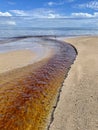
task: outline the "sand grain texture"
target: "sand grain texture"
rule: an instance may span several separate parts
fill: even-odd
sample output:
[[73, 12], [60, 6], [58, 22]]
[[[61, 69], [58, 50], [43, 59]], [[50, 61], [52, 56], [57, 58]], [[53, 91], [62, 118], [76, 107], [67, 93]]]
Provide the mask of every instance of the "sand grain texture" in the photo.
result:
[[74, 38], [66, 39], [65, 41], [70, 43], [76, 47], [78, 51], [78, 55], [76, 60], [71, 69], [66, 80], [64, 82], [60, 98], [60, 100], [56, 109], [54, 113], [54, 120], [51, 125], [49, 130], [98, 130], [98, 37], [77, 37], [79, 38]]

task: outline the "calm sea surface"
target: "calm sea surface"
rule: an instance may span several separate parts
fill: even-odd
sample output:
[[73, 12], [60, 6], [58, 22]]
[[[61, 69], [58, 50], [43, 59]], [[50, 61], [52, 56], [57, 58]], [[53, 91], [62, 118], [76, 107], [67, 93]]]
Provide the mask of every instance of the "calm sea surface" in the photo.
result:
[[31, 17], [0, 17], [0, 39], [3, 39], [11, 37], [26, 36], [46, 35], [59, 36], [69, 37], [73, 36], [88, 35], [98, 35], [98, 19], [87, 19], [75, 18], [57, 19], [35, 19]]

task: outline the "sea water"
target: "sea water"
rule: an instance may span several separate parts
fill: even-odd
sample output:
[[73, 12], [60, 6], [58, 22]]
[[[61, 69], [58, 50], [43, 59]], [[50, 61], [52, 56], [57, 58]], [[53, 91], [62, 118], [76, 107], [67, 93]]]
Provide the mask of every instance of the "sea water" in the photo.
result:
[[86, 18], [87, 19], [81, 18], [66, 18], [60, 19], [62, 18], [56, 19], [49, 19], [51, 18], [45, 19], [41, 19], [29, 17], [23, 17], [20, 16], [16, 17], [0, 17], [0, 39], [4, 39], [10, 37], [28, 36], [46, 35], [56, 36], [63, 37], [79, 36], [90, 35], [98, 35], [98, 19]]

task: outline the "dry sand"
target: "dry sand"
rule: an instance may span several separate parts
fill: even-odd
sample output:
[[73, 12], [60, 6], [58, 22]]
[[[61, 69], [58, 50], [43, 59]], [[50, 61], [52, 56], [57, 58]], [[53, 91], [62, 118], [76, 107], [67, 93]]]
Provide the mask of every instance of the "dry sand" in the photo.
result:
[[22, 67], [32, 63], [33, 58], [34, 60], [35, 55], [32, 51], [28, 50], [16, 50], [18, 51], [13, 51], [4, 53], [0, 53], [0, 73], [2, 73], [13, 69]]
[[13, 51], [2, 53], [0, 53], [0, 74], [4, 73], [5, 72], [13, 70], [17, 68], [21, 68], [25, 66], [30, 65], [34, 63], [42, 60], [43, 59], [48, 58], [46, 57], [51, 57], [53, 55], [53, 51], [52, 49], [48, 49], [46, 53], [46, 49], [45, 52], [42, 54], [38, 53], [34, 53], [32, 50], [28, 49], [23, 49], [25, 50], [19, 50]]
[[75, 62], [74, 62], [66, 80], [64, 82], [60, 98], [57, 108], [55, 110], [54, 115], [54, 119], [51, 125], [49, 130], [98, 130], [98, 37], [76, 37], [78, 38], [74, 38], [66, 39], [65, 41], [70, 43], [76, 47], [78, 51], [78, 55]]

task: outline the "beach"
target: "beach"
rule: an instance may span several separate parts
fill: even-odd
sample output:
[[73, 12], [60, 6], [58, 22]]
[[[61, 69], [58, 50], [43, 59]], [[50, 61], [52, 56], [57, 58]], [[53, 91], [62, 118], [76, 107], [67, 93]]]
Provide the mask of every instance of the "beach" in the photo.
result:
[[[36, 48], [38, 53], [34, 54], [33, 53], [32, 49], [24, 50], [13, 51], [0, 53], [1, 57], [1, 68], [3, 68], [2, 72], [0, 74], [0, 126], [0, 130], [12, 130], [10, 129], [17, 130], [15, 129], [24, 130], [38, 130], [42, 130], [47, 127], [48, 117], [50, 115], [52, 108], [53, 105], [55, 104], [57, 95], [60, 90], [64, 78], [67, 74], [71, 64], [72, 64], [76, 56], [76, 52], [74, 48], [69, 44], [65, 44], [65, 42], [63, 42], [53, 39], [43, 39], [43, 43], [45, 40], [45, 45], [47, 45], [43, 50], [38, 48]], [[5, 45], [11, 48], [12, 46], [13, 45], [9, 43]], [[28, 44], [29, 38], [26, 42], [26, 44]], [[31, 45], [34, 43], [32, 39], [32, 43]], [[39, 45], [40, 47], [40, 43], [39, 41]], [[24, 46], [23, 42], [22, 43]], [[14, 45], [15, 47], [15, 42]], [[35, 56], [38, 55], [37, 57]], [[35, 60], [33, 59], [36, 58]], [[27, 45], [26, 46], [27, 49]]]
[[[28, 130], [59, 130], [97, 130], [98, 128], [98, 80], [97, 82], [98, 76], [98, 63], [97, 59], [98, 55], [98, 37], [90, 37], [84, 36], [86, 37], [67, 38], [63, 40], [68, 44], [63, 51], [65, 42], [61, 42], [62, 49], [60, 47], [58, 52], [55, 48], [55, 54], [53, 48], [48, 50], [48, 52], [44, 55], [38, 58], [37, 54], [30, 50], [29, 49], [25, 50], [20, 50], [12, 51], [0, 54], [0, 100], [0, 114], [1, 112], [0, 119], [0, 130], [9, 130], [13, 129]], [[71, 54], [76, 53], [74, 49], [76, 48], [78, 53], [78, 54], [73, 64], [72, 63], [75, 57], [74, 55], [71, 66], [69, 71], [70, 64], [67, 70], [66, 66], [68, 63], [67, 58], [65, 61], [65, 56], [69, 54], [69, 57], [72, 58]], [[60, 45], [59, 41], [56, 45]], [[67, 54], [66, 48], [69, 50]], [[69, 45], [72, 44], [75, 48]], [[63, 86], [61, 85], [63, 81]]]
[[53, 114], [53, 119], [54, 119], [50, 125], [50, 126], [49, 130], [97, 130], [98, 128], [98, 37], [96, 36], [92, 37], [84, 36], [86, 37], [67, 38], [63, 41], [70, 43], [75, 46], [78, 52], [78, 53], [77, 57], [68, 74], [68, 75], [63, 84], [62, 89], [58, 103], [58, 104]]
[[29, 2], [26, 0], [1, 0], [0, 3], [0, 130], [98, 130], [98, 0], [57, 0], [59, 1], [53, 0], [32, 0]]
[[33, 60], [36, 55], [36, 54], [29, 50], [16, 50], [18, 51], [14, 51], [3, 53], [0, 54], [0, 73], [5, 73], [3, 72], [9, 71], [14, 69], [24, 67], [22, 66], [27, 66], [27, 65], [32, 63]]

